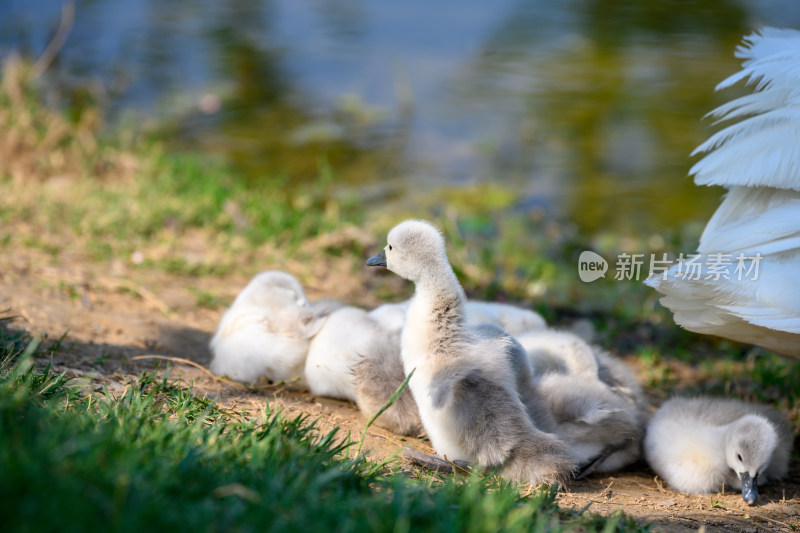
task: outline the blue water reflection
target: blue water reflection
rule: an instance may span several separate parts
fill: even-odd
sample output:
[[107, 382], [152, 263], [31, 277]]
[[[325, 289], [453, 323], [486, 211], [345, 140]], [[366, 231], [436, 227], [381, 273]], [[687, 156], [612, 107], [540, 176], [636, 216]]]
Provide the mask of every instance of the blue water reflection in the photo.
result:
[[[657, 228], [707, 216], [715, 206], [720, 191], [696, 188], [686, 177], [690, 151], [709, 134], [712, 125], [699, 119], [725, 97], [712, 94], [713, 85], [738, 68], [732, 52], [742, 35], [761, 25], [800, 27], [800, 3], [795, 0], [678, 0], [643, 2], [638, 0], [498, 1], [374, 2], [350, 0], [78, 0], [72, 34], [50, 75], [62, 85], [95, 80], [96, 95], [114, 115], [157, 116], [180, 145], [221, 154], [255, 181], [279, 171], [299, 182], [317, 177], [321, 160], [329, 163], [343, 184], [380, 183], [413, 191], [421, 184], [460, 184], [494, 180], [520, 192], [520, 206], [542, 206], [587, 228], [639, 226]], [[0, 5], [0, 54], [15, 48], [36, 56], [42, 52], [60, 17], [61, 0], [4, 0]]]

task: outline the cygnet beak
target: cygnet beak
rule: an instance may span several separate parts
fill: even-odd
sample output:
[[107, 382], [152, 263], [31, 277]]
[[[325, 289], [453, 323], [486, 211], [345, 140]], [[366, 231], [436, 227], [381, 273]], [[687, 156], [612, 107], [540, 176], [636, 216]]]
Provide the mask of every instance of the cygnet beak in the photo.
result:
[[365, 263], [369, 266], [381, 266], [385, 267], [387, 266], [385, 250], [381, 250], [380, 253], [368, 259]]
[[749, 505], [754, 505], [757, 499], [758, 494], [757, 481], [757, 477], [752, 477], [746, 472], [739, 474], [742, 485], [742, 496], [745, 502]]

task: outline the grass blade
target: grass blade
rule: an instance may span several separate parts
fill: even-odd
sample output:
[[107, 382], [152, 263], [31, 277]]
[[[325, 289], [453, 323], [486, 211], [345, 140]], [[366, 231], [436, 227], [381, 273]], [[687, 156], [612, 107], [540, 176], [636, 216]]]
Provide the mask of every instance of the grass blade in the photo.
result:
[[358, 445], [356, 454], [357, 458], [360, 455], [362, 447], [366, 437], [367, 431], [377, 418], [390, 407], [393, 405], [406, 388], [416, 369], [412, 369], [412, 370], [394, 393], [390, 397], [384, 405], [379, 409], [377, 413], [370, 418], [365, 427]]

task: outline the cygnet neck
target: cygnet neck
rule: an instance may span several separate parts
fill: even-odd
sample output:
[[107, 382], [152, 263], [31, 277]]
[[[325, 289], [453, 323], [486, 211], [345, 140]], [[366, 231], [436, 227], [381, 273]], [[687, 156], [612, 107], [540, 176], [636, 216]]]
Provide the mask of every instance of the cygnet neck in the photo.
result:
[[442, 297], [448, 297], [457, 299], [462, 306], [466, 299], [463, 289], [448, 262], [444, 261], [423, 270], [415, 281], [417, 291], [436, 294]]
[[418, 289], [429, 290], [458, 292], [463, 295], [464, 292], [452, 268], [448, 262], [444, 261], [423, 270], [414, 282]]

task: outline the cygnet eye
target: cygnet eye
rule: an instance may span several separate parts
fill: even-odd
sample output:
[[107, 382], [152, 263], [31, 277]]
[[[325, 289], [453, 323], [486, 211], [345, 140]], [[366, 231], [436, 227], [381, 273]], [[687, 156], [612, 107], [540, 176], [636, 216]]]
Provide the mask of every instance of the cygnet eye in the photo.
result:
[[740, 462], [742, 461], [742, 457], [741, 454], [737, 454], [737, 457]]
[[390, 251], [393, 249], [392, 245], [389, 245], [388, 248]]

